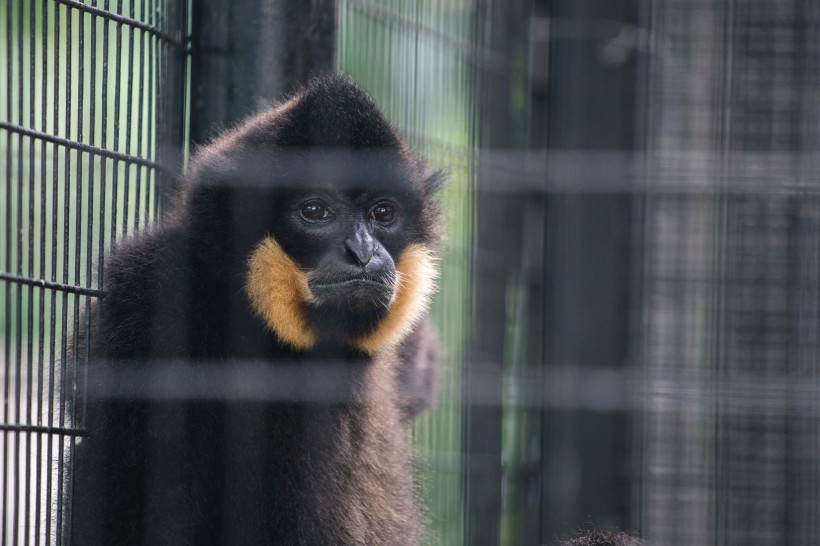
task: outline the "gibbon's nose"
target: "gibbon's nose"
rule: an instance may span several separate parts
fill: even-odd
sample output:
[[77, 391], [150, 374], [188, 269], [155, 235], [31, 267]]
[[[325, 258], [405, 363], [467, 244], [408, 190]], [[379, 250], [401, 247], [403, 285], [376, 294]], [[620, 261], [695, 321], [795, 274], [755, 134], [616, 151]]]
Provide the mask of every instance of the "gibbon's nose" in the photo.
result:
[[349, 253], [355, 260], [359, 266], [364, 267], [368, 265], [373, 257], [375, 246], [372, 238], [365, 227], [360, 224], [356, 228], [353, 234], [345, 240], [345, 247]]

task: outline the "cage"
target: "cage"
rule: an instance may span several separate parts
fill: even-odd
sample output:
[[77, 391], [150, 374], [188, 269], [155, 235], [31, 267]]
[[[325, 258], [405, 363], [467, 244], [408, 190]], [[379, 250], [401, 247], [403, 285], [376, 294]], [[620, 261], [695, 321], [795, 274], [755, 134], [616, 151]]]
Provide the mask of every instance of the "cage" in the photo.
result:
[[[0, 0], [0, 372], [3, 404], [0, 410], [0, 540], [5, 544], [71, 544], [75, 449], [90, 438], [84, 416], [95, 379], [90, 358], [75, 350], [91, 334], [93, 308], [106, 297], [105, 271], [112, 249], [153, 227], [171, 207], [190, 159], [217, 134], [298, 89], [316, 73], [341, 70], [365, 88], [406, 142], [433, 167], [446, 169], [447, 181], [439, 195], [446, 236], [439, 287], [430, 310], [443, 347], [434, 407], [408, 424], [414, 479], [429, 544], [549, 544], [586, 527], [632, 529], [653, 545], [810, 545], [818, 542], [820, 443], [817, 401], [820, 397], [820, 205], [818, 149], [819, 7], [809, 0], [623, 0], [612, 2], [553, 0], [240, 0], [233, 2], [170, 0]], [[154, 400], [281, 396], [274, 371], [252, 360], [206, 372], [185, 362], [164, 362], [161, 375], [120, 382]], [[236, 414], [207, 444], [217, 446], [258, 431], [257, 414]], [[227, 459], [225, 474], [244, 484], [255, 460], [241, 455]], [[181, 418], [168, 410], [158, 417], [171, 428]], [[221, 543], [242, 543], [242, 534], [227, 533]]]

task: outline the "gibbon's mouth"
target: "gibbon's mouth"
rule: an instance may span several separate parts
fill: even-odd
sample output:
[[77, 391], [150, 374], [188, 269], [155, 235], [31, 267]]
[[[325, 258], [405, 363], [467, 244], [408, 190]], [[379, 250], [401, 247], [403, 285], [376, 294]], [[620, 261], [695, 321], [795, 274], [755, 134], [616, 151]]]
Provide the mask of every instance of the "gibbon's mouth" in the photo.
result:
[[353, 311], [388, 307], [394, 299], [396, 290], [396, 274], [374, 274], [362, 273], [349, 275], [312, 272], [308, 277], [308, 284], [313, 296], [313, 304], [318, 306], [331, 305], [347, 308]]
[[365, 285], [369, 284], [379, 287], [393, 287], [395, 283], [395, 275], [377, 274], [378, 275], [364, 273], [351, 275], [329, 274], [325, 274], [318, 272], [314, 272], [308, 275], [308, 284], [310, 288], [320, 287], [327, 288], [349, 286], [356, 284], [360, 284]]

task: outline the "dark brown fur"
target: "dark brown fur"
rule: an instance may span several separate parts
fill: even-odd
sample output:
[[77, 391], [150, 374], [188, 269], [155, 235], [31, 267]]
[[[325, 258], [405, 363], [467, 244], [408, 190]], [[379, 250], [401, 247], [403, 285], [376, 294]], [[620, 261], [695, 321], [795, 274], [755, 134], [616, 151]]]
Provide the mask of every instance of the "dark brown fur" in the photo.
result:
[[[354, 166], [355, 182], [375, 180], [401, 195], [408, 228], [382, 241], [394, 257], [411, 244], [436, 247], [439, 235], [434, 193], [440, 179], [412, 155], [364, 92], [344, 76], [315, 80], [283, 109], [264, 112], [199, 151], [191, 166], [178, 207], [155, 228], [122, 243], [105, 263], [105, 296], [92, 315], [87, 413], [74, 416], [92, 435], [78, 446], [74, 460], [72, 537], [77, 545], [207, 545], [212, 544], [273, 545], [417, 545], [423, 540], [403, 422], [431, 403], [438, 350], [426, 316], [399, 346], [370, 355], [334, 337], [322, 337], [308, 349], [297, 349], [277, 338], [253, 310], [244, 291], [247, 258], [262, 237], [272, 235], [296, 262], [309, 258], [311, 251], [279, 220], [284, 201], [298, 185], [287, 173], [327, 174], [310, 161], [293, 167], [294, 153], [316, 148], [368, 153], [377, 160]], [[219, 390], [232, 381], [229, 371], [249, 363], [262, 363], [264, 374], [240, 379], [286, 385], [281, 399], [236, 398]], [[306, 397], [314, 386], [328, 380], [325, 365], [332, 368], [333, 388], [330, 399]], [[194, 395], [179, 396], [174, 388], [187, 386], [161, 377], [167, 372], [188, 378]], [[226, 375], [210, 386], [197, 383], [213, 373]]]
[[333, 455], [320, 463], [324, 471], [311, 476], [309, 485], [318, 501], [317, 509], [325, 515], [327, 526], [338, 529], [338, 544], [418, 544], [421, 536], [414, 494], [405, 435], [400, 425], [401, 409], [396, 405], [393, 363], [395, 359], [385, 356], [364, 375], [360, 388], [354, 389], [353, 404], [336, 415], [333, 410], [318, 410], [314, 416], [317, 428], [329, 425], [326, 437], [316, 436], [323, 447], [314, 446], [314, 451]]
[[646, 542], [632, 534], [616, 530], [587, 530], [577, 532], [571, 537], [561, 542], [559, 546], [639, 546], [646, 545]]

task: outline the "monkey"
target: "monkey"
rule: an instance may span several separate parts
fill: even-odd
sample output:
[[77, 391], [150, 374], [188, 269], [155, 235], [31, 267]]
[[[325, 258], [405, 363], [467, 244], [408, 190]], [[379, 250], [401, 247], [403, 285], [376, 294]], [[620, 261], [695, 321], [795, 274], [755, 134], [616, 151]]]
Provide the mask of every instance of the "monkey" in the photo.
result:
[[[440, 349], [427, 311], [437, 283], [441, 235], [440, 207], [436, 196], [445, 176], [415, 155], [364, 90], [346, 75], [317, 77], [285, 101], [255, 115], [196, 150], [182, 179], [176, 202], [154, 226], [119, 243], [104, 262], [104, 296], [91, 311], [88, 352], [87, 397], [76, 417], [88, 436], [77, 445], [72, 461], [70, 533], [73, 544], [162, 545], [417, 545], [426, 541], [403, 424], [430, 404]], [[306, 386], [332, 381], [334, 397], [304, 397], [295, 386], [291, 396], [268, 399], [189, 395], [159, 396], [143, 389], [151, 374], [176, 364], [193, 377], [251, 362], [260, 365], [267, 381]]]

